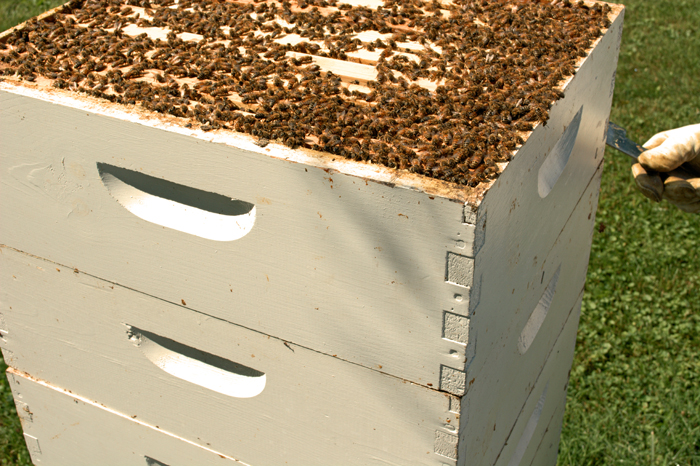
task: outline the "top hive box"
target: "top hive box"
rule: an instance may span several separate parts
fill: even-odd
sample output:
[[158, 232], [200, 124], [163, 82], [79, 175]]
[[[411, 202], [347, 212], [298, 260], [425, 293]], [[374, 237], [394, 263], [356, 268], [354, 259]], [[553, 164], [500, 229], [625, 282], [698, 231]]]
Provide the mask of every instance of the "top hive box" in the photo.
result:
[[0, 98], [2, 190], [0, 243], [298, 345], [422, 385], [461, 396], [466, 391], [466, 368], [476, 372], [509, 327], [504, 324], [517, 307], [534, 307], [560, 269], [546, 260], [574, 209], [599, 172], [622, 24], [622, 8], [598, 3], [499, 1], [495, 2], [353, 1], [245, 2], [76, 1], [2, 34]]

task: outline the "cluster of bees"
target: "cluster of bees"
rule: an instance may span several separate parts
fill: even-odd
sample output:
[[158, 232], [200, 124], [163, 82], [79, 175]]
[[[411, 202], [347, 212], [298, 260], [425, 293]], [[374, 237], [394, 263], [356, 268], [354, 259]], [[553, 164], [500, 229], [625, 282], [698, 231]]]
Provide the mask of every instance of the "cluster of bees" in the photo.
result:
[[[74, 0], [60, 12], [43, 20], [31, 20], [0, 43], [0, 74], [28, 81], [40, 81], [61, 88], [186, 119], [183, 124], [207, 130], [224, 129], [252, 134], [262, 146], [272, 140], [293, 148], [304, 147], [367, 163], [379, 164], [471, 187], [498, 174], [498, 162], [508, 161], [536, 122], [546, 123], [552, 103], [562, 97], [561, 86], [601, 32], [610, 25], [607, 6], [555, 0], [453, 0], [449, 3], [423, 0], [385, 0], [381, 7], [352, 6], [333, 0]], [[375, 54], [376, 78], [360, 80], [347, 73], [320, 68], [316, 56], [350, 63], [358, 60], [358, 50]], [[157, 27], [168, 33], [153, 40], [147, 33], [128, 33]]]

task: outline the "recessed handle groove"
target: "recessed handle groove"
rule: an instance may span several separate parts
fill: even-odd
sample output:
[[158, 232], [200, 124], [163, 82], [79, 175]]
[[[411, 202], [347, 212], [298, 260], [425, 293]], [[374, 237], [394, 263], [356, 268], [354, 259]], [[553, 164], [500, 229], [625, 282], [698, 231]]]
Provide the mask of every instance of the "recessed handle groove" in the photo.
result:
[[249, 398], [259, 395], [266, 386], [266, 374], [252, 368], [182, 344], [170, 339], [127, 325], [129, 339], [140, 349], [147, 359], [164, 371], [176, 377], [228, 396], [239, 398]]
[[138, 217], [149, 222], [208, 239], [219, 241], [234, 241], [244, 236], [252, 230], [256, 215], [256, 209], [254, 204], [179, 184], [108, 164], [97, 162], [97, 168], [102, 182], [110, 194], [127, 210]]
[[583, 107], [583, 105], [573, 118], [552, 150], [546, 157], [541, 166], [538, 173], [538, 191], [541, 198], [545, 198], [551, 191], [563, 172], [568, 162], [577, 138], [580, 125]]
[[544, 291], [538, 303], [532, 312], [522, 331], [518, 341], [518, 350], [520, 354], [525, 354], [534, 340], [540, 329], [546, 317], [548, 310], [551, 305], [555, 292], [561, 268], [560, 264]]
[[508, 466], [519, 466], [533, 436], [538, 423], [547, 397], [548, 383], [547, 383], [540, 397], [534, 410], [529, 419], [517, 445], [515, 451], [508, 464]]

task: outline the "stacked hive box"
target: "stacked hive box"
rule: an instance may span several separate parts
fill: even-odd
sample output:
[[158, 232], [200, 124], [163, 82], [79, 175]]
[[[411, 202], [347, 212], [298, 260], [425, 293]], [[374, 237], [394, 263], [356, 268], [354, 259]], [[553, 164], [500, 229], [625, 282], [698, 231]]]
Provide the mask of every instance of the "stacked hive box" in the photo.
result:
[[[447, 175], [386, 167], [386, 160], [351, 160], [350, 151], [333, 154], [288, 147], [258, 135], [230, 131], [217, 121], [200, 120], [195, 128], [185, 117], [163, 115], [50, 86], [46, 77], [0, 81], [2, 198], [1, 346], [33, 462], [42, 464], [213, 464], [232, 460], [248, 464], [554, 464], [600, 183], [605, 132], [622, 25], [622, 8], [609, 12], [611, 24], [577, 64], [577, 73], [562, 84], [563, 96], [550, 107], [546, 123], [522, 134], [524, 144], [498, 166], [499, 177], [444, 179]], [[379, 50], [331, 58], [310, 53], [312, 65], [327, 77], [340, 76], [344, 89], [369, 92], [381, 61]], [[134, 24], [113, 26], [123, 34], [167, 36], [167, 29]], [[264, 120], [261, 110], [237, 95], [238, 110]], [[431, 93], [441, 93], [439, 81], [422, 78], [413, 81]], [[302, 144], [321, 150], [322, 138], [311, 135]], [[134, 7], [122, 16], [151, 16], [148, 9]], [[424, 45], [401, 43], [407, 56]], [[363, 31], [358, 37], [368, 43], [379, 31]], [[278, 141], [292, 147], [300, 142], [283, 138]], [[195, 33], [181, 32], [181, 38], [196, 40]], [[491, 27], [475, 17], [474, 27]]]

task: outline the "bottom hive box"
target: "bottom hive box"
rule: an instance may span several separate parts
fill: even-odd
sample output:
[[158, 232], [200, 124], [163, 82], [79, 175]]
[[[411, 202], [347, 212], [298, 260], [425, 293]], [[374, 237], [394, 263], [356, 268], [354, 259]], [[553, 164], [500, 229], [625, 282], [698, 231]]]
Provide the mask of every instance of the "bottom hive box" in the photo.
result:
[[[89, 400], [10, 368], [7, 375], [16, 403], [28, 449], [35, 464], [69, 464], [73, 466], [89, 465], [152, 466], [244, 464], [178, 437], [100, 405]], [[535, 405], [528, 417], [515, 448], [503, 448], [510, 454], [509, 459], [496, 463], [511, 466], [555, 465], [567, 390], [557, 390], [556, 383], [561, 381], [561, 371], [546, 383], [542, 394], [537, 393]]]
[[[5, 247], [0, 249], [4, 285], [1, 300], [3, 353], [9, 365], [50, 385], [60, 387], [146, 425], [228, 457], [253, 465], [276, 464], [455, 464], [457, 444], [454, 426], [460, 424], [457, 397], [430, 389], [248, 330]], [[548, 400], [563, 400], [578, 319], [578, 305], [572, 309], [546, 363], [535, 369], [530, 397], [507, 417], [511, 430], [504, 447], [490, 445], [500, 451], [499, 464], [516, 454], [509, 449], [520, 441], [545, 386]], [[526, 452], [539, 443], [540, 431], [534, 430], [527, 443]], [[545, 421], [556, 403], [546, 402], [538, 418]], [[84, 441], [99, 442], [101, 433], [87, 430]], [[457, 464], [472, 464], [476, 457], [464, 454]], [[216, 373], [218, 368], [229, 369], [234, 375]], [[225, 364], [221, 358], [239, 362]], [[537, 421], [537, 429], [547, 423]]]
[[7, 374], [23, 427], [25, 440], [33, 462], [38, 465], [103, 466], [212, 466], [239, 465], [243, 464], [218, 454], [103, 407], [95, 403], [10, 368]]
[[59, 265], [4, 247], [0, 249], [0, 270], [3, 286], [0, 290], [0, 314], [4, 315], [1, 344], [7, 365], [32, 376], [218, 453], [252, 465], [365, 465], [374, 464], [429, 465], [455, 464], [439, 452], [443, 452], [445, 425], [456, 425], [459, 419], [450, 395], [307, 349], [119, 286]]
[[575, 339], [580, 314], [581, 300], [580, 298], [571, 313], [561, 334], [547, 362], [543, 368], [508, 437], [492, 464], [496, 466], [552, 466], [556, 465], [559, 438], [566, 399], [569, 371], [573, 360]]
[[[457, 398], [251, 331], [7, 248], [0, 248], [4, 283], [2, 294], [2, 347], [8, 364], [50, 386], [59, 387], [111, 410], [121, 419], [137, 419], [140, 424], [247, 464], [259, 465], [270, 464], [455, 464], [456, 444], [453, 425], [460, 424]], [[499, 451], [495, 462], [481, 463], [481, 459], [466, 453], [459, 458], [458, 464], [520, 464], [511, 458], [525, 461], [534, 456], [553, 411], [563, 403], [578, 319], [580, 301], [571, 311], [545, 365], [535, 368], [529, 398], [507, 417], [510, 432], [504, 444], [488, 446]], [[86, 442], [106, 442], [102, 432], [86, 430], [83, 434]], [[221, 357], [241, 361], [244, 354], [247, 366], [221, 363]], [[238, 373], [229, 376], [214, 373], [217, 365]], [[540, 410], [536, 407], [546, 387], [547, 395]], [[533, 429], [531, 420], [533, 412], [539, 413]], [[209, 363], [207, 368], [187, 358]], [[178, 350], [185, 358], [171, 354]]]
[[[245, 464], [162, 430], [157, 426], [146, 424], [139, 419], [118, 412], [85, 398], [11, 368], [7, 375], [13, 392], [28, 448], [35, 464], [59, 465], [68, 464], [75, 466], [99, 464], [127, 466], [131, 465], [152, 466]], [[568, 373], [565, 369], [570, 366], [573, 353], [571, 339], [575, 334], [579, 314], [577, 309], [570, 319], [528, 400], [523, 408], [507, 442], [501, 449], [496, 466], [544, 466], [556, 464], [558, 446], [566, 395]], [[325, 464], [337, 464], [331, 460]]]

